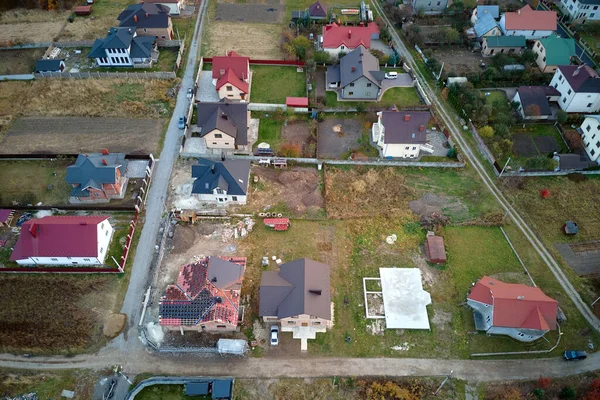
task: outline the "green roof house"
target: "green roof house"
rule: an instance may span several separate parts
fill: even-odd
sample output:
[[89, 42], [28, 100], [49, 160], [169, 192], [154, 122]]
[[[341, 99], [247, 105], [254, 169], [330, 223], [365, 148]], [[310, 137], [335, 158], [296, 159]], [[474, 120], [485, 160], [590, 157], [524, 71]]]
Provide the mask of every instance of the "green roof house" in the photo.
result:
[[485, 56], [491, 56], [502, 53], [511, 54], [520, 54], [526, 46], [526, 38], [523, 36], [486, 36], [483, 38], [482, 53]]
[[572, 57], [576, 55], [575, 40], [570, 38], [561, 38], [555, 32], [553, 34], [545, 38], [539, 39], [534, 42], [533, 50], [536, 55], [536, 62], [541, 71], [545, 73], [554, 73], [559, 65], [570, 65]]

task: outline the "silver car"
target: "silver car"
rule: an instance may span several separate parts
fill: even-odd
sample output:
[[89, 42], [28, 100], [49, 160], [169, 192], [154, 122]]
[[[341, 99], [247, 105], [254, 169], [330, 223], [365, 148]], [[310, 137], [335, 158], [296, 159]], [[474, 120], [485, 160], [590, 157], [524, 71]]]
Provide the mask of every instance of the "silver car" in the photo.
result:
[[270, 342], [272, 346], [277, 346], [279, 342], [278, 338], [279, 330], [279, 326], [275, 325], [272, 325], [270, 329]]

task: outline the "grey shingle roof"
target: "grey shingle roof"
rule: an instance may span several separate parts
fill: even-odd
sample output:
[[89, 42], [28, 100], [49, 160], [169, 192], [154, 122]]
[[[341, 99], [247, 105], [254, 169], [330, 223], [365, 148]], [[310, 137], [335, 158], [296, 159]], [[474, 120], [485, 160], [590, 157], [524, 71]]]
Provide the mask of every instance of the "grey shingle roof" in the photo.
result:
[[153, 37], [141, 36], [135, 36], [132, 41], [130, 51], [130, 56], [133, 58], [150, 58], [152, 53], [153, 44], [156, 38]]
[[215, 188], [226, 190], [228, 195], [246, 195], [247, 191], [250, 169], [250, 161], [246, 160], [228, 160], [221, 162], [202, 158], [198, 158], [198, 164], [192, 166], [192, 177], [196, 178], [193, 184], [192, 191], [193, 194], [212, 194]]
[[220, 289], [231, 289], [230, 286], [235, 283], [240, 281], [243, 275], [244, 267], [238, 264], [224, 260], [218, 257], [209, 257], [209, 261], [207, 275], [207, 279]]
[[[116, 169], [118, 168], [123, 177], [126, 172], [128, 163], [123, 153], [113, 153], [106, 155], [99, 153], [93, 153], [89, 154], [80, 154], [75, 163], [67, 168], [66, 179], [67, 183], [72, 184], [78, 184], [79, 187], [74, 188], [72, 195], [75, 196], [77, 192], [81, 195], [86, 194], [86, 187], [93, 187], [101, 190], [103, 184], [111, 184], [116, 182]], [[106, 160], [106, 166], [102, 161]]]
[[259, 316], [276, 316], [280, 319], [302, 314], [306, 314], [326, 319], [331, 321], [330, 290], [330, 269], [328, 265], [305, 258], [286, 263], [280, 266], [280, 272], [268, 271], [262, 274], [260, 287]]
[[373, 73], [379, 71], [379, 63], [376, 57], [370, 54], [368, 50], [362, 46], [360, 46], [340, 59], [340, 78], [341, 86], [344, 87], [363, 76], [365, 77], [379, 87], [381, 87], [381, 80], [378, 74]]
[[133, 58], [150, 58], [152, 51], [152, 44], [156, 41], [154, 37], [135, 36], [135, 29], [126, 27], [111, 27], [107, 36], [103, 39], [96, 39], [96, 40], [87, 58], [98, 58], [107, 56], [105, 50], [108, 49], [130, 49], [130, 56]]
[[232, 102], [226, 99], [217, 102], [197, 103], [198, 113], [198, 125], [201, 129], [201, 138], [214, 129], [218, 129], [235, 139], [235, 145], [247, 145], [247, 139], [248, 115], [247, 103], [236, 102]]
[[[384, 143], [389, 144], [422, 144], [426, 143], [426, 127], [431, 116], [428, 111], [409, 111], [405, 112], [387, 111], [382, 111], [382, 123], [385, 128]], [[419, 127], [424, 126], [425, 130], [421, 131]], [[408, 122], [406, 119], [408, 115]]]
[[[169, 8], [160, 4], [142, 3], [139, 3], [128, 6], [125, 10], [121, 12], [117, 18], [120, 23], [119, 27], [150, 28], [167, 28], [169, 25]], [[134, 16], [137, 16], [137, 22], [134, 17]]]

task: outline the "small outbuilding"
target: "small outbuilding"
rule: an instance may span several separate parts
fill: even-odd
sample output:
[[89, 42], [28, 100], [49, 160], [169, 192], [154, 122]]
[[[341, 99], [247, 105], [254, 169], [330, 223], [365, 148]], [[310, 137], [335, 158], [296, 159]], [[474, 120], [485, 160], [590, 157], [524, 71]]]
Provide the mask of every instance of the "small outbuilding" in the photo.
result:
[[66, 67], [64, 60], [60, 59], [44, 59], [36, 61], [35, 73], [45, 72], [63, 72]]
[[301, 108], [307, 108], [308, 106], [308, 98], [306, 97], [286, 97], [286, 106], [288, 107]]
[[90, 5], [86, 5], [88, 6], [76, 6], [74, 9], [74, 13], [79, 16], [86, 16], [91, 14], [92, 12], [92, 6]]
[[447, 261], [444, 243], [443, 238], [439, 236], [434, 235], [433, 232], [428, 232], [426, 242], [429, 262], [437, 264], [443, 264]]
[[570, 221], [566, 221], [562, 228], [565, 235], [572, 236], [576, 235], [578, 232], [578, 225], [576, 222]]
[[290, 226], [289, 218], [265, 218], [263, 221], [266, 227], [268, 227], [272, 228], [276, 231], [287, 231]]

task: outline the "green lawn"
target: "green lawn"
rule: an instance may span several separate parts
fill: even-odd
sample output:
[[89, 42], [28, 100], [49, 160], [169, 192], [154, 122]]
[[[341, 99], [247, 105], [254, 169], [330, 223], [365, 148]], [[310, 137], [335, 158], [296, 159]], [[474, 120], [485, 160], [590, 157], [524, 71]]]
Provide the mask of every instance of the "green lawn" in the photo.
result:
[[264, 142], [269, 143], [275, 152], [277, 153], [282, 143], [281, 132], [283, 124], [281, 121], [270, 118], [264, 117], [260, 119], [259, 128], [258, 139], [255, 144], [257, 146], [259, 143]]
[[53, 160], [33, 161], [0, 161], [0, 186], [2, 190], [0, 194], [0, 204], [9, 205], [14, 201], [24, 204], [34, 204], [41, 202], [45, 205], [61, 205], [68, 204], [69, 197], [72, 187], [65, 182], [66, 167], [72, 164], [75, 160], [67, 159], [57, 159]]
[[[136, 396], [136, 400], [176, 400], [189, 398], [185, 394], [185, 389], [184, 385], [154, 385], [145, 388]], [[203, 396], [195, 396], [194, 399], [208, 399], [211, 397]]]
[[306, 77], [305, 72], [297, 72], [297, 67], [286, 67], [259, 65], [251, 65], [252, 76], [251, 91], [250, 98], [252, 102], [261, 103], [285, 104], [286, 97], [306, 97]]
[[372, 110], [386, 108], [396, 105], [400, 109], [420, 106], [424, 106], [417, 93], [415, 88], [407, 87], [397, 87], [386, 90], [380, 101], [376, 102], [338, 101], [336, 92], [330, 91], [326, 91], [326, 108], [351, 108], [364, 107], [364, 109]]

